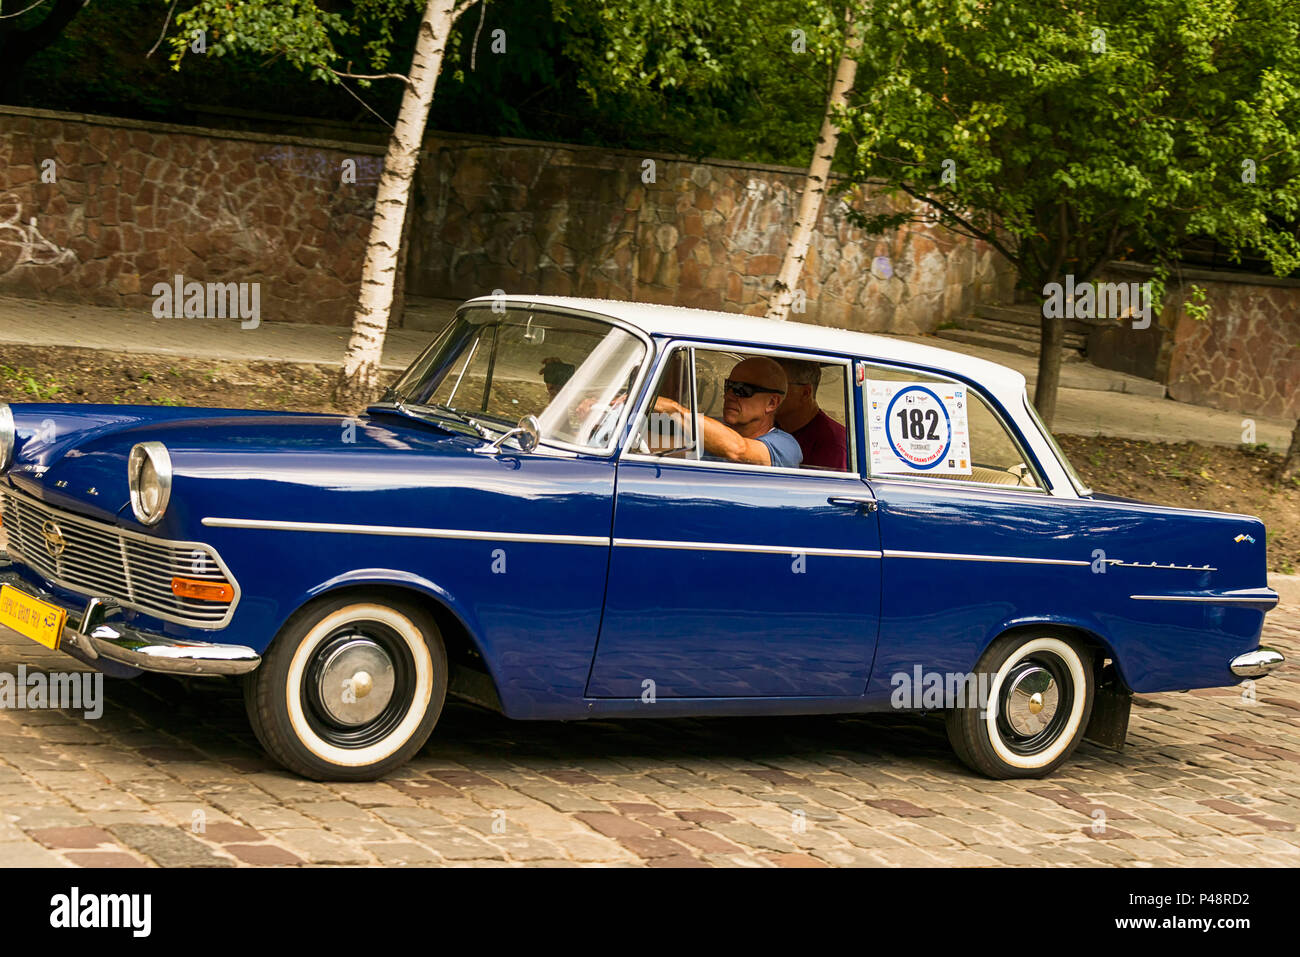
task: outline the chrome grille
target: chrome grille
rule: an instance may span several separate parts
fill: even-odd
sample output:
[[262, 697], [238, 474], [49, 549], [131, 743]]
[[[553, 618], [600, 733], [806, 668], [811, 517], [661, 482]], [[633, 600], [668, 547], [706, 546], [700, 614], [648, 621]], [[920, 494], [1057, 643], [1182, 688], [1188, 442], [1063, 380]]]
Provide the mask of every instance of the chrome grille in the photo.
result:
[[[218, 628], [227, 623], [240, 591], [213, 548], [204, 544], [161, 540], [52, 508], [28, 496], [0, 490], [0, 513], [9, 553], [47, 579], [69, 589], [102, 598], [112, 598], [125, 607], [133, 608], [166, 620], [204, 628]], [[176, 576], [212, 582], [230, 582], [236, 595], [231, 602], [203, 601], [173, 595], [170, 581]], [[60, 555], [51, 556], [42, 529], [49, 522], [56, 523], [67, 545]]]

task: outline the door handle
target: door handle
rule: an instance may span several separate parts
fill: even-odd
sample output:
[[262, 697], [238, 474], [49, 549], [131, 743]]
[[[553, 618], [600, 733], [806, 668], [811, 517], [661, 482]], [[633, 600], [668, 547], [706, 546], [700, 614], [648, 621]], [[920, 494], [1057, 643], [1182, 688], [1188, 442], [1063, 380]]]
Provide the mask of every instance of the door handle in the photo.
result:
[[840, 496], [832, 496], [827, 499], [829, 504], [847, 507], [861, 508], [867, 512], [872, 512], [876, 511], [878, 506], [877, 502], [874, 498], [864, 497]]

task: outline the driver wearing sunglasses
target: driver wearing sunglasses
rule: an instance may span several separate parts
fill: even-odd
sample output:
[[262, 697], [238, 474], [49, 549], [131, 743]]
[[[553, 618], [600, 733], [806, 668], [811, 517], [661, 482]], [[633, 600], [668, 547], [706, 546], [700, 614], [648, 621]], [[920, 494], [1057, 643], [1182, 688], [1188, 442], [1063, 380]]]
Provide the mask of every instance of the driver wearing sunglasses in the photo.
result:
[[[778, 363], [766, 357], [751, 357], [736, 364], [724, 384], [724, 402], [722, 422], [701, 414], [699, 419], [704, 459], [797, 469], [802, 460], [802, 452], [795, 437], [775, 426], [775, 416], [787, 390], [787, 375]], [[680, 415], [684, 422], [689, 422], [690, 410], [668, 397], [660, 396], [653, 407], [656, 412]]]

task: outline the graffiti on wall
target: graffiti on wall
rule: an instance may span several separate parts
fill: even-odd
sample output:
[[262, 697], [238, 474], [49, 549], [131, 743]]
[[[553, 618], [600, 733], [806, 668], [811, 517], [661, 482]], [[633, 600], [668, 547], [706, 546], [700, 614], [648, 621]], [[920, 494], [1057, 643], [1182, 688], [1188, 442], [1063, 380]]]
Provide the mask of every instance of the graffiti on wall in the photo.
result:
[[75, 253], [70, 249], [61, 247], [41, 234], [35, 217], [30, 217], [24, 224], [22, 216], [23, 208], [19, 197], [13, 193], [0, 194], [0, 275], [4, 275], [21, 266], [28, 265], [56, 265], [75, 260]]

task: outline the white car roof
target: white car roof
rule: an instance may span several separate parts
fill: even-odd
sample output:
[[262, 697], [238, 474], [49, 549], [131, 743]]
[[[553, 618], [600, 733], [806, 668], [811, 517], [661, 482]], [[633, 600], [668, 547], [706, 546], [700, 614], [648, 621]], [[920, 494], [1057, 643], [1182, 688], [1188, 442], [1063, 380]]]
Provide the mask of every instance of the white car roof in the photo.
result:
[[775, 348], [829, 353], [913, 365], [961, 376], [976, 383], [999, 400], [1014, 419], [1046, 473], [1055, 497], [1077, 497], [1076, 488], [1060, 458], [1025, 407], [1025, 377], [1016, 370], [979, 358], [898, 339], [796, 321], [779, 321], [758, 317], [676, 306], [572, 297], [532, 296], [485, 296], [469, 301], [466, 305], [488, 305], [501, 302], [514, 307], [543, 307], [600, 316], [623, 322], [648, 335], [731, 343]]
[[[636, 327], [648, 335], [715, 340], [798, 350], [820, 351], [924, 366], [961, 375], [982, 385], [1005, 402], [1017, 403], [1025, 388], [1025, 377], [1016, 370], [976, 357], [908, 341], [798, 321], [781, 321], [752, 316], [677, 306], [576, 297], [536, 296], [505, 296], [504, 301], [508, 306], [541, 306], [573, 310], [609, 317]], [[469, 301], [474, 304], [500, 302], [502, 297], [482, 297]]]

